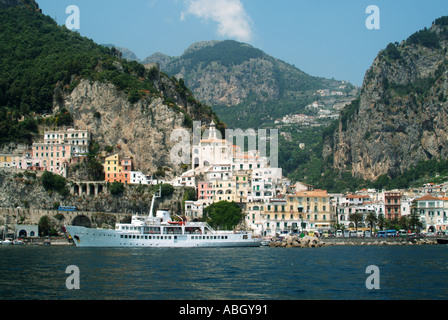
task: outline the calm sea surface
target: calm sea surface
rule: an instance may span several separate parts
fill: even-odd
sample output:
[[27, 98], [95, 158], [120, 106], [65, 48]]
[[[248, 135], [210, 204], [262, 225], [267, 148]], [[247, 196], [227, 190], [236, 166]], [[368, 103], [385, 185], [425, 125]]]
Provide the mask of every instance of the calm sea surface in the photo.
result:
[[[28, 299], [47, 300], [73, 299], [92, 300], [128, 299], [137, 300], [267, 300], [344, 299], [448, 299], [448, 246], [434, 245], [430, 246], [338, 246], [318, 248], [275, 248], [165, 249], [109, 249], [97, 248], [87, 249], [72, 247], [44, 246], [0, 246], [0, 300]], [[80, 290], [67, 290], [66, 280], [71, 274], [66, 274], [66, 268], [71, 265], [78, 266], [80, 273]], [[372, 264], [379, 268], [380, 290], [367, 290], [366, 281], [370, 274], [366, 274], [366, 268]]]

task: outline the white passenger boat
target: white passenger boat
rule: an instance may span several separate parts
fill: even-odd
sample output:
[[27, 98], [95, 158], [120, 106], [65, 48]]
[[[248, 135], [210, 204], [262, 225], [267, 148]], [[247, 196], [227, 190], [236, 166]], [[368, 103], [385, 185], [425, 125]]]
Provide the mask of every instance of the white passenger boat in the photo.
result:
[[[167, 210], [158, 210], [155, 216], [142, 216], [136, 215], [132, 216], [131, 223], [127, 224], [116, 224], [115, 230], [99, 229], [95, 229], [77, 226], [66, 226], [66, 230], [70, 235], [77, 247], [259, 247], [261, 244], [261, 239], [257, 238], [253, 238], [251, 234], [246, 232], [218, 231], [213, 230], [208, 223], [202, 222], [172, 221], [170, 214]], [[150, 213], [152, 212], [155, 196], [152, 201]]]

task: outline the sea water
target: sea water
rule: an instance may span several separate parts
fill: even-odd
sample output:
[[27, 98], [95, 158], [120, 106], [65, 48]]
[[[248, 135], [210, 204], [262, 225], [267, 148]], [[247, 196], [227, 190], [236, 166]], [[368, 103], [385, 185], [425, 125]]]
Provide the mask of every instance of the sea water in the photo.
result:
[[[317, 248], [186, 248], [78, 248], [71, 246], [0, 246], [0, 299], [5, 300], [207, 300], [337, 300], [353, 299], [408, 300], [448, 300], [448, 245], [427, 245], [423, 246], [333, 246]], [[377, 266], [375, 278], [377, 288], [369, 288], [369, 266]], [[78, 288], [69, 285], [76, 275]], [[71, 273], [69, 266], [74, 266], [78, 273]]]

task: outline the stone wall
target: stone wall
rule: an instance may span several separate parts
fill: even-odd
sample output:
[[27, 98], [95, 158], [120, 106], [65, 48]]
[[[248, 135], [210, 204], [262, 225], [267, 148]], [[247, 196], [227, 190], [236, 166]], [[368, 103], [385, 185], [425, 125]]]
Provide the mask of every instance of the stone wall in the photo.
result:
[[91, 212], [81, 211], [71, 212], [67, 212], [55, 210], [44, 210], [22, 209], [0, 208], [0, 226], [4, 228], [5, 221], [7, 216], [8, 233], [12, 233], [15, 228], [16, 224], [31, 225], [38, 225], [41, 218], [45, 216], [49, 217], [51, 222], [60, 233], [63, 234], [62, 227], [68, 225], [77, 224], [77, 221], [89, 221], [91, 227], [106, 228], [115, 228], [115, 223], [126, 222], [130, 222], [131, 215], [122, 213], [113, 213]]

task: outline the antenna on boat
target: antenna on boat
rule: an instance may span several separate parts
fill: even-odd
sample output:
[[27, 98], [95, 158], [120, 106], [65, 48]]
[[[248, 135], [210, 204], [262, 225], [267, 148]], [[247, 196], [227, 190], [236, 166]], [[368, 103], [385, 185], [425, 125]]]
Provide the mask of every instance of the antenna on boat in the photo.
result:
[[149, 214], [149, 216], [155, 216], [153, 212], [153, 209], [155, 201], [156, 198], [160, 198], [161, 196], [161, 187], [159, 187], [159, 191], [153, 195], [153, 196], [150, 209]]

